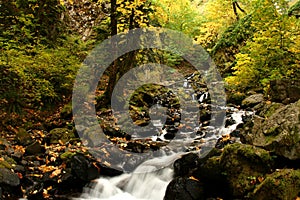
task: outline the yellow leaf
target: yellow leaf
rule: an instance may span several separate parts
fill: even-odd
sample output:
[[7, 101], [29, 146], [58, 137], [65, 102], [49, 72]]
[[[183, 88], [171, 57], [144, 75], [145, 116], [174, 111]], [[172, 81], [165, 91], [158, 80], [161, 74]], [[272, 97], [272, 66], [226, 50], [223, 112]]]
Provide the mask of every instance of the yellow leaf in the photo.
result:
[[200, 181], [198, 179], [193, 176], [190, 176], [189, 179], [197, 181]]
[[56, 169], [56, 170], [52, 172], [52, 174], [48, 177], [53, 178], [54, 178], [54, 177], [59, 175], [60, 173], [61, 175], [61, 169]]

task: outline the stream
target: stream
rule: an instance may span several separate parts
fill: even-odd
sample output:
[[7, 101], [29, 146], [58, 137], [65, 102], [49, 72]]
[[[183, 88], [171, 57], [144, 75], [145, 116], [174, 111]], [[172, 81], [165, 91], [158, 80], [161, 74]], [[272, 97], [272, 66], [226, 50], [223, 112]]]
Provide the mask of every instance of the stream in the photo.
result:
[[[172, 180], [173, 172], [172, 166], [174, 161], [181, 157], [182, 155], [190, 152], [173, 152], [160, 157], [157, 157], [147, 160], [141, 164], [131, 173], [125, 173], [119, 176], [113, 177], [101, 177], [98, 179], [93, 181], [84, 188], [83, 192], [79, 198], [74, 198], [74, 200], [86, 200], [90, 199], [99, 200], [144, 200], [156, 200], [163, 199], [168, 183]], [[238, 124], [243, 123], [242, 116], [250, 114], [248, 112], [239, 110], [235, 108], [225, 108], [231, 111], [231, 114], [226, 117], [230, 118], [236, 122], [215, 132], [214, 136], [206, 139], [210, 142], [212, 138], [217, 138], [225, 134], [229, 134], [236, 129]], [[197, 140], [197, 136], [193, 139]], [[198, 151], [199, 155], [202, 152]]]

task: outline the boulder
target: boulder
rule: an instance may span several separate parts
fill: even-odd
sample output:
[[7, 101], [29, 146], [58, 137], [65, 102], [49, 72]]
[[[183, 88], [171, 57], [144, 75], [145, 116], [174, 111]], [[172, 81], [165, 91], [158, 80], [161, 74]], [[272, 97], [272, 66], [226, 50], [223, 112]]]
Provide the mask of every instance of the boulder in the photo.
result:
[[183, 155], [182, 158], [179, 159], [175, 161], [173, 167], [174, 165], [174, 175], [175, 177], [180, 176], [188, 176], [192, 174], [192, 173], [197, 167], [199, 163], [199, 157], [197, 154], [193, 153], [188, 153], [190, 154]]
[[257, 105], [253, 108], [255, 110], [255, 114], [259, 116], [264, 118], [268, 118], [273, 114], [279, 109], [285, 106], [283, 105], [285, 104], [273, 102], [267, 101], [268, 102], [263, 102]]
[[37, 141], [32, 144], [26, 147], [25, 152], [28, 155], [35, 155], [40, 154], [45, 152], [45, 148]]
[[167, 187], [165, 195], [164, 200], [200, 200], [204, 199], [204, 193], [202, 185], [198, 180], [192, 177], [178, 177], [171, 181]]
[[230, 192], [234, 198], [243, 198], [248, 192], [253, 190], [254, 186], [251, 177], [264, 177], [268, 173], [270, 173], [275, 163], [274, 159], [269, 152], [263, 149], [259, 148], [249, 145], [239, 144], [241, 143], [236, 143], [231, 145], [227, 145], [224, 149], [219, 161], [220, 166], [222, 170], [222, 175], [226, 176], [227, 184], [231, 192]]
[[272, 114], [268, 118], [264, 118], [257, 116], [254, 117], [251, 122], [246, 123], [244, 127], [241, 132], [241, 140], [243, 143], [252, 144], [273, 152], [279, 155], [289, 159], [294, 160], [300, 159], [300, 99], [299, 101], [285, 106], [278, 109]]
[[4, 168], [0, 168], [0, 185], [6, 185], [14, 187], [19, 185], [20, 184], [20, 180], [17, 174], [14, 173], [9, 170]]
[[243, 100], [241, 105], [242, 105], [243, 108], [251, 108], [260, 103], [264, 101], [264, 95], [262, 94], [254, 94], [252, 95], [251, 95]]
[[61, 142], [65, 143], [74, 138], [76, 138], [74, 131], [67, 128], [54, 128], [56, 129], [52, 129], [47, 136], [48, 139], [51, 144], [57, 144]]
[[31, 136], [30, 133], [28, 133], [25, 129], [21, 128], [17, 131], [16, 136], [17, 142], [22, 145], [26, 145], [25, 146], [30, 144], [34, 141], [33, 140]]
[[299, 100], [300, 98], [300, 81], [298, 81], [287, 79], [282, 79], [280, 80], [276, 80], [270, 81], [270, 86], [269, 95], [272, 101], [286, 104], [295, 102]]
[[299, 194], [300, 188], [300, 170], [286, 169], [281, 169], [269, 175], [255, 188], [254, 192], [250, 195], [250, 199], [261, 200], [274, 199], [272, 200], [291, 199], [296, 199]]
[[99, 176], [99, 172], [97, 167], [90, 162], [85, 156], [81, 154], [76, 154], [78, 155], [74, 155], [71, 159], [71, 167], [73, 174], [74, 174], [80, 179], [84, 181], [90, 181], [97, 178]]

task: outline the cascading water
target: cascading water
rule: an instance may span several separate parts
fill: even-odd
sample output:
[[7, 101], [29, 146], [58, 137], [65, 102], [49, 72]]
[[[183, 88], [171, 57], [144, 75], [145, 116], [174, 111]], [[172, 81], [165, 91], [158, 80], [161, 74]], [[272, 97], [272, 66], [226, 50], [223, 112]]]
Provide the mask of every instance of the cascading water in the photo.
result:
[[[168, 184], [172, 180], [173, 171], [170, 166], [164, 168], [160, 168], [162, 164], [170, 163], [172, 161], [178, 158], [178, 154], [173, 154], [173, 155], [160, 158], [156, 158], [147, 161], [140, 165], [134, 172], [129, 174], [127, 173], [116, 177], [108, 178], [103, 177], [96, 180], [92, 187], [88, 187], [84, 188], [84, 191], [80, 198], [75, 198], [78, 200], [90, 199], [99, 200], [118, 200], [122, 199], [131, 200], [156, 200], [163, 199], [165, 194], [165, 190]], [[154, 170], [154, 168], [158, 170]]]
[[[86, 199], [102, 200], [159, 200], [164, 198], [165, 193], [168, 183], [172, 180], [173, 172], [172, 165], [175, 160], [186, 153], [180, 152], [178, 153], [173, 153], [160, 157], [153, 158], [144, 162], [137, 167], [134, 172], [130, 173], [126, 173], [116, 177], [102, 177], [98, 179], [93, 182], [89, 186], [85, 187], [83, 193], [80, 198], [76, 198], [76, 200], [88, 200]], [[228, 134], [235, 130], [238, 124], [243, 123], [242, 118], [243, 115], [253, 114], [251, 113], [232, 108], [227, 108], [233, 113], [229, 116], [235, 121], [235, 123], [223, 129], [218, 131], [220, 133], [214, 135], [215, 139], [219, 136], [224, 134]]]

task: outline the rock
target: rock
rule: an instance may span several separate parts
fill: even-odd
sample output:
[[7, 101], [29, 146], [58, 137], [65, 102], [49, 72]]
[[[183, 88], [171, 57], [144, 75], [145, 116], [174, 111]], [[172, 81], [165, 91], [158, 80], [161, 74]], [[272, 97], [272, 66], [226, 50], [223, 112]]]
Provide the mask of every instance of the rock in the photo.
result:
[[270, 86], [269, 95], [272, 101], [286, 104], [295, 102], [299, 100], [300, 98], [300, 82], [298, 81], [287, 79], [282, 79], [280, 80], [276, 80], [270, 81]]
[[264, 177], [268, 173], [270, 173], [273, 167], [275, 162], [273, 158], [268, 151], [249, 145], [236, 143], [231, 145], [227, 145], [224, 149], [222, 154], [220, 158], [220, 166], [223, 171], [222, 173], [226, 176], [228, 186], [232, 192], [233, 197], [238, 198], [244, 198], [244, 195], [254, 189], [254, 186], [249, 177]]
[[98, 177], [99, 175], [98, 168], [95, 167], [85, 156], [81, 154], [76, 154], [78, 155], [74, 155], [71, 159], [71, 168], [74, 174], [80, 179], [84, 181], [90, 181]]
[[252, 121], [246, 124], [245, 125], [241, 132], [241, 140], [243, 143], [252, 144], [273, 152], [279, 155], [292, 160], [300, 159], [300, 99], [298, 102], [282, 107], [276, 110], [270, 117], [266, 119], [261, 117], [255, 116]]
[[252, 95], [251, 95], [243, 100], [242, 103], [242, 107], [245, 108], [251, 108], [260, 103], [264, 101], [264, 97], [263, 94], [254, 94]]
[[264, 118], [268, 118], [278, 110], [278, 109], [283, 107], [284, 105], [284, 104], [272, 102], [263, 102], [257, 105], [253, 108], [255, 110], [255, 114], [260, 116]]
[[238, 92], [234, 92], [230, 91], [231, 92], [227, 92], [227, 100], [228, 98], [227, 103], [229, 103], [235, 105], [241, 105], [242, 100], [245, 99], [246, 95], [243, 93]]
[[201, 163], [198, 168], [196, 172], [195, 170], [194, 176], [200, 180], [204, 184], [203, 187], [207, 198], [208, 197], [221, 197], [224, 199], [231, 199], [230, 190], [228, 186], [227, 180], [226, 173], [224, 173], [224, 170], [220, 164], [220, 153], [222, 151], [214, 148], [207, 156], [202, 159], [201, 158]]
[[20, 128], [16, 134], [16, 138], [19, 144], [26, 146], [32, 143], [33, 141], [32, 137], [31, 137], [30, 133], [28, 133], [25, 129], [21, 128]]
[[4, 168], [0, 168], [0, 185], [5, 184], [9, 186], [18, 186], [20, 184], [20, 180], [17, 174], [14, 173], [9, 170]]
[[231, 117], [227, 118], [226, 119], [225, 124], [225, 128], [232, 125], [236, 123], [236, 121]]
[[174, 167], [174, 177], [181, 176], [188, 176], [192, 174], [192, 173], [197, 167], [199, 163], [199, 157], [197, 154], [193, 153], [189, 153], [189, 154], [184, 155], [179, 159], [175, 161], [173, 165]]
[[200, 200], [204, 199], [204, 193], [202, 185], [200, 182], [192, 177], [188, 178], [189, 177], [178, 177], [171, 181], [167, 187], [165, 195], [164, 200]]
[[25, 152], [28, 155], [35, 155], [40, 154], [45, 152], [45, 148], [37, 141], [32, 144], [26, 147]]
[[77, 154], [74, 152], [67, 151], [63, 153], [60, 155], [60, 158], [63, 160], [68, 160], [70, 159], [75, 155]]
[[235, 139], [233, 137], [232, 138], [230, 134], [226, 134], [228, 135], [222, 135], [222, 137], [218, 139], [216, 144], [215, 147], [216, 148], [221, 149], [225, 147], [226, 145], [235, 143]]
[[250, 196], [251, 199], [259, 200], [272, 199], [276, 200], [287, 199], [296, 199], [299, 194], [300, 188], [300, 170], [287, 169], [283, 169], [275, 172], [271, 174], [266, 176], [266, 178], [256, 187], [254, 191]]
[[61, 142], [65, 143], [74, 138], [76, 138], [74, 131], [67, 128], [54, 128], [56, 129], [52, 129], [47, 136], [49, 138], [49, 142], [52, 144], [58, 144], [61, 140]]
[[17, 164], [15, 160], [5, 155], [5, 156], [2, 157], [5, 159], [1, 160], [0, 161], [0, 168], [13, 169], [16, 164]]

